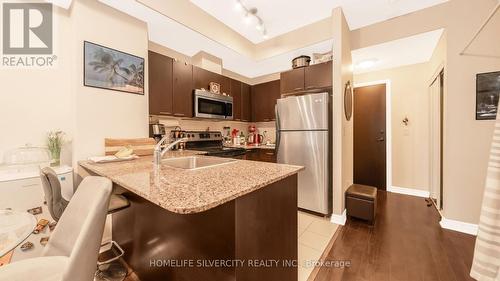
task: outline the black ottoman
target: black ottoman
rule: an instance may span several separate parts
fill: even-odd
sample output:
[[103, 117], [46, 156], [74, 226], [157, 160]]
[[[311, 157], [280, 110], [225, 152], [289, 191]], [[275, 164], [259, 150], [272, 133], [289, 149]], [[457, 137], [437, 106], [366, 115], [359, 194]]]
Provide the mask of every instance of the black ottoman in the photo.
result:
[[345, 202], [347, 214], [348, 217], [353, 217], [369, 221], [373, 224], [376, 216], [377, 188], [370, 186], [365, 185], [353, 184], [347, 190], [345, 194]]

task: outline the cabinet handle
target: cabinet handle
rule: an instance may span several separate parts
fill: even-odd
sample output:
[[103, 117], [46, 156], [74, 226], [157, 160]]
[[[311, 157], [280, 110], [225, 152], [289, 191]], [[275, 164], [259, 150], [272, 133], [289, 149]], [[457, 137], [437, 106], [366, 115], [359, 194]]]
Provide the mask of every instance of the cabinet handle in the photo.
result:
[[304, 88], [302, 87], [296, 87], [298, 88], [294, 88], [292, 91], [300, 90]]
[[179, 113], [174, 113], [174, 116], [185, 116], [185, 114]]
[[264, 119], [262, 120], [266, 122], [269, 121], [271, 120], [266, 118]]
[[313, 89], [317, 87], [314, 86], [307, 86], [306, 89]]
[[274, 153], [270, 152], [268, 152], [264, 154], [268, 155], [273, 156], [274, 156]]
[[243, 122], [248, 122], [250, 120], [246, 120], [242, 119]]
[[160, 114], [173, 114], [170, 112], [164, 112], [160, 111]]
[[242, 121], [239, 119], [234, 119], [234, 121]]

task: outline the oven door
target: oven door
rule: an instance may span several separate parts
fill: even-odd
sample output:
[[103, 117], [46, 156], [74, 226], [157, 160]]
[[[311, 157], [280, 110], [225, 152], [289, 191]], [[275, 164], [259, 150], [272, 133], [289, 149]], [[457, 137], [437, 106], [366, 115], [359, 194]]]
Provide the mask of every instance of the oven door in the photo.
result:
[[225, 119], [226, 113], [226, 101], [219, 100], [208, 97], [199, 96], [195, 96], [195, 117], [204, 118], [210, 118]]

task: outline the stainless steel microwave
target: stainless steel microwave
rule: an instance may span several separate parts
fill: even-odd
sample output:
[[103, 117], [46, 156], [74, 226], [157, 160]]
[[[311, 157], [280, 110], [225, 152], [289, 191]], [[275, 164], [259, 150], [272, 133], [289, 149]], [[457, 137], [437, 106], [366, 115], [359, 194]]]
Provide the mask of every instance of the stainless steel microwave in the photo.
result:
[[194, 116], [200, 118], [224, 119], [229, 120], [233, 120], [233, 98], [230, 96], [226, 96], [219, 94], [215, 94], [207, 91], [201, 90], [195, 90], [194, 97]]

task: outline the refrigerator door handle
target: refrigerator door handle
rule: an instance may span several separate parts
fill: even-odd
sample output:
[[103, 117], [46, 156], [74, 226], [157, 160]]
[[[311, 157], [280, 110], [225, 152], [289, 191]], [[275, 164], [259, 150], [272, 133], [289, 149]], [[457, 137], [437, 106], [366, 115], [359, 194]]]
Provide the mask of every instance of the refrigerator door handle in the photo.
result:
[[280, 120], [278, 110], [278, 104], [276, 104], [275, 107], [275, 112], [276, 134], [276, 143], [275, 148], [277, 154], [279, 150], [280, 140]]

